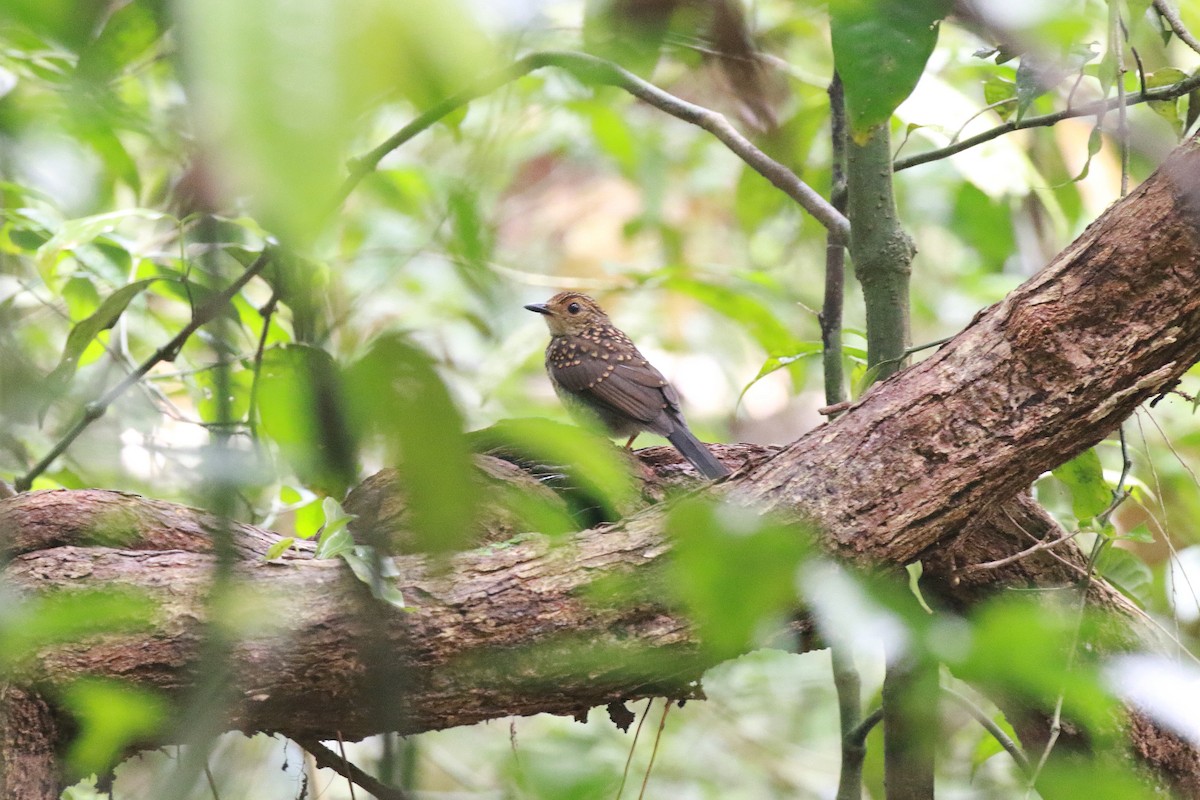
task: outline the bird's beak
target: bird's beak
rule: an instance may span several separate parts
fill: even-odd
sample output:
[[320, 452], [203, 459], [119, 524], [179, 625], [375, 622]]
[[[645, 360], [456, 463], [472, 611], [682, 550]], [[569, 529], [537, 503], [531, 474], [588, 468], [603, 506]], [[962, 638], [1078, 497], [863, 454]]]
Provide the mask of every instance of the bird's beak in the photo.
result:
[[550, 310], [546, 304], [534, 303], [536, 304], [529, 304], [524, 306], [525, 309], [534, 312], [545, 315], [551, 314]]

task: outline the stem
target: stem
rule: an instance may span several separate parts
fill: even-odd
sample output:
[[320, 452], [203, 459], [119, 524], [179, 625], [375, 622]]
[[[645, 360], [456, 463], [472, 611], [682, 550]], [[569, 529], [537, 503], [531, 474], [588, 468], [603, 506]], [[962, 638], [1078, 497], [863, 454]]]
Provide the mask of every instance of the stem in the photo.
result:
[[853, 660], [845, 645], [839, 644], [830, 647], [833, 677], [838, 699], [841, 739], [841, 765], [836, 800], [862, 800], [862, 768], [866, 753], [864, 744], [865, 732], [858, 736], [858, 731], [863, 723], [861, 701], [861, 679]]
[[[822, 309], [819, 315], [823, 349], [822, 354], [826, 406], [832, 406], [847, 400], [843, 370], [842, 326], [844, 303], [845, 261], [845, 238], [831, 231], [827, 235], [825, 270], [825, 285]], [[842, 214], [846, 209], [846, 186], [845, 169], [846, 131], [843, 87], [839, 75], [835, 72], [828, 90], [830, 100], [832, 156], [831, 173], [831, 197], [834, 208]]]
[[856, 275], [864, 291], [868, 348], [868, 366], [879, 365], [878, 378], [883, 379], [901, 368], [909, 340], [909, 285], [915, 246], [900, 225], [893, 194], [889, 133], [886, 126], [878, 126], [863, 145], [849, 139], [847, 160], [848, 212], [854, 229], [849, 244]]

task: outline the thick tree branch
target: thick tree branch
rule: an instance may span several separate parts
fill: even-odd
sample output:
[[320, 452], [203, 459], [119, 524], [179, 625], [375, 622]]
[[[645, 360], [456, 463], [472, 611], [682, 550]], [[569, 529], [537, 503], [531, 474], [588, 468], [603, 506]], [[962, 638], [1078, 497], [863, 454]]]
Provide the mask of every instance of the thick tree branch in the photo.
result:
[[[1141, 402], [1168, 389], [1200, 355], [1200, 152], [1189, 142], [1144, 184], [1107, 212], [1049, 266], [926, 360], [878, 385], [846, 414], [775, 454], [727, 445], [718, 455], [750, 462], [720, 488], [732, 500], [814, 521], [827, 550], [868, 568], [893, 568], [918, 558], [946, 603], [965, 609], [1000, 585], [1057, 586], [1076, 582], [1087, 561], [1071, 542], [989, 570], [964, 570], [975, 561], [994, 561], [1029, 547], [1029, 535], [1050, 540], [1063, 535], [1021, 492], [1037, 475], [1098, 441]], [[408, 677], [403, 733], [459, 725], [512, 714], [565, 713], [636, 697], [685, 695], [708, 663], [688, 624], [653, 590], [605, 604], [591, 591], [603, 580], [620, 575], [638, 586], [653, 587], [670, 547], [661, 537], [663, 512], [655, 506], [617, 525], [580, 533], [558, 548], [535, 535], [457, 556], [442, 570], [414, 558], [400, 558], [398, 586], [411, 604], [407, 612], [380, 607], [392, 651]], [[147, 593], [161, 604], [154, 633], [106, 637], [49, 650], [24, 678], [52, 688], [84, 674], [108, 675], [176, 693], [190, 686], [212, 562], [206, 532], [212, 521], [197, 512], [110, 492], [29, 493], [0, 502], [0, 540], [13, 544], [5, 581], [28, 591], [47, 591], [124, 586]], [[297, 738], [328, 737], [337, 729], [352, 739], [377, 732], [358, 596], [365, 590], [340, 561], [318, 561], [294, 552], [275, 564], [248, 556], [238, 570], [262, 600], [257, 618], [277, 624], [246, 633], [233, 654], [241, 703], [227, 712], [232, 728], [279, 731]], [[1133, 714], [1130, 747], [1184, 793], [1200, 793], [1200, 757], [1194, 748]], [[1143, 614], [1100, 581], [1086, 588], [1090, 605], [1115, 613], [1129, 647], [1153, 646], [1158, 634]], [[241, 525], [234, 530], [240, 553], [262, 552], [273, 536]], [[1017, 727], [1026, 748], [1037, 748], [1037, 720]], [[668, 455], [656, 450], [651, 461], [667, 472]], [[80, 535], [98, 538], [105, 546], [79, 547]]]
[[1144, 184], [1111, 208], [1041, 272], [975, 319], [968, 327], [923, 362], [876, 386], [841, 418], [805, 436], [740, 483], [747, 499], [815, 521], [839, 553], [862, 564], [919, 559], [944, 539], [959, 533], [970, 519], [1018, 494], [1041, 474], [1103, 439], [1142, 402], [1170, 388], [1200, 356], [1200, 233], [1196, 221], [1200, 187], [1200, 152], [1193, 140], [1181, 146]]

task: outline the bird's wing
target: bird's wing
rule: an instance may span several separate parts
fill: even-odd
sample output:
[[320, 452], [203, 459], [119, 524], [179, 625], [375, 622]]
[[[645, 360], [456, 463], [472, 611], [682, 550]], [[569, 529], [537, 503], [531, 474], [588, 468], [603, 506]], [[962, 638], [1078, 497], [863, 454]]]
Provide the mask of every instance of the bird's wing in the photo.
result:
[[576, 343], [575, 354], [565, 347], [548, 354], [548, 365], [556, 382], [583, 402], [614, 411], [631, 419], [650, 425], [660, 418], [664, 411], [678, 409], [674, 391], [659, 372], [634, 349], [620, 354], [592, 348], [586, 343]]

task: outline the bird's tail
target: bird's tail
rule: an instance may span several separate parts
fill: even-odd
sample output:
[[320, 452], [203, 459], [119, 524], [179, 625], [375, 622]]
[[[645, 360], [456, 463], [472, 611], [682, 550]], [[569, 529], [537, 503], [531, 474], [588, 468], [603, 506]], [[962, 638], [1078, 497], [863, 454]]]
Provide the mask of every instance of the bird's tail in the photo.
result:
[[730, 474], [730, 470], [723, 465], [684, 425], [678, 425], [667, 437], [668, 441], [702, 474], [709, 479], [716, 479], [724, 477]]

